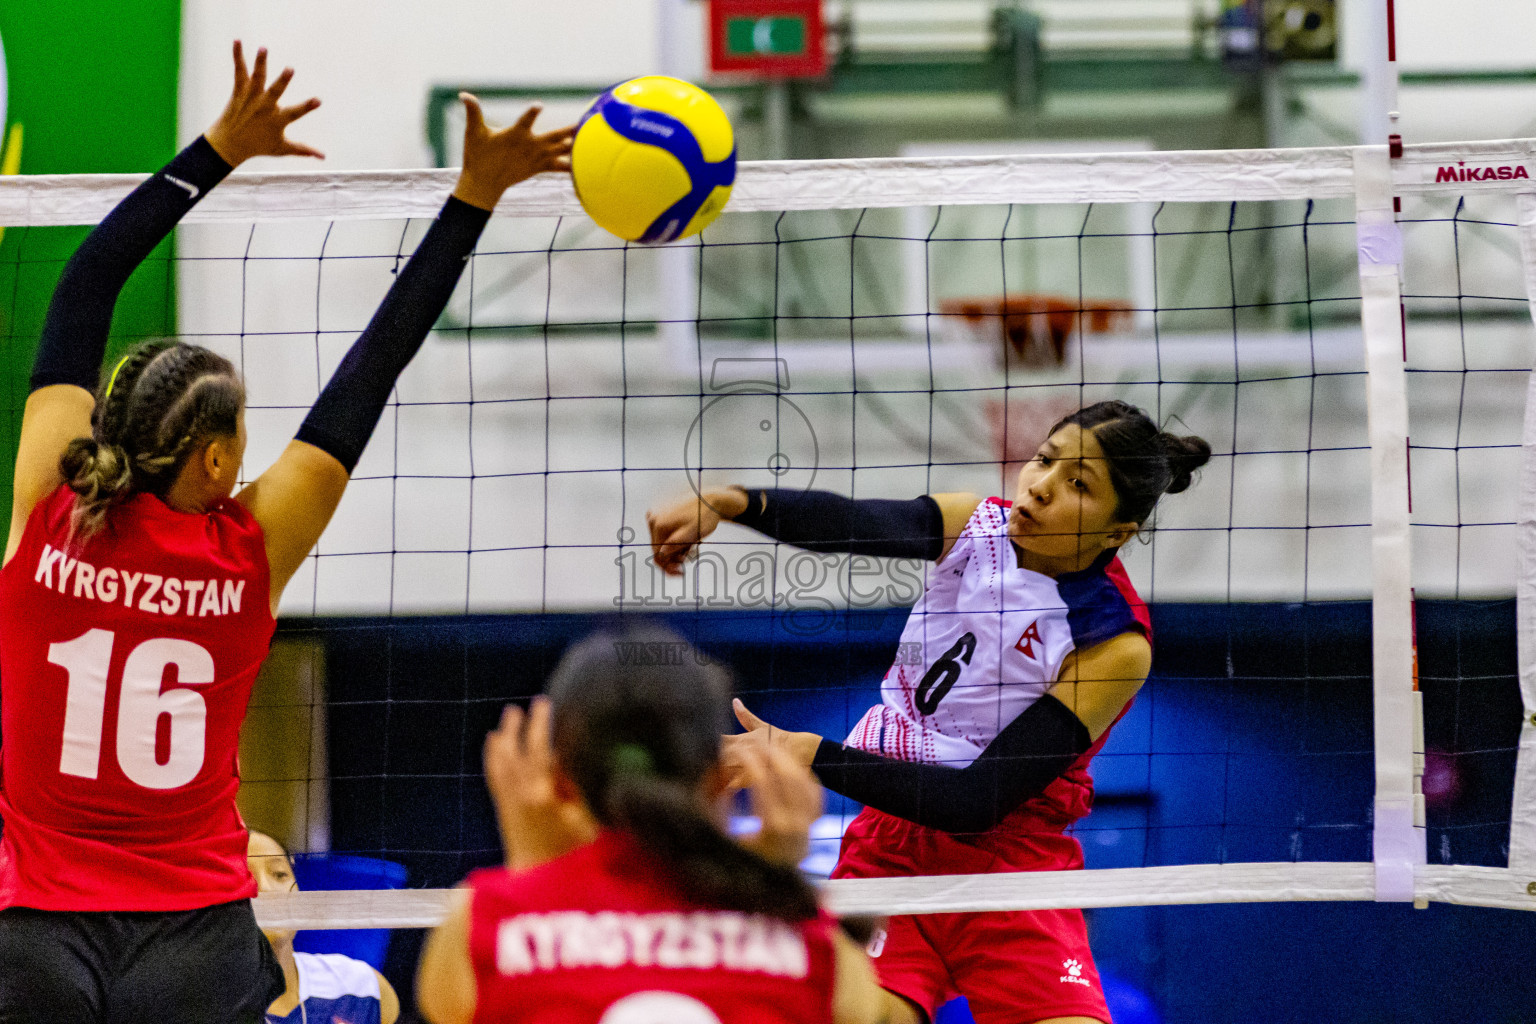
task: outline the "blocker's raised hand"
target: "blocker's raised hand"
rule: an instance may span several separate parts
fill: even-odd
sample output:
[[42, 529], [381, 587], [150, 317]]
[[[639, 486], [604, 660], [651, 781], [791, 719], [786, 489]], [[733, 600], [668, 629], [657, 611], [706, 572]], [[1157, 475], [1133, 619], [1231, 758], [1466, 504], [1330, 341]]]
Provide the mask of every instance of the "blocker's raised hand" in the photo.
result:
[[527, 715], [514, 705], [506, 707], [499, 727], [487, 736], [483, 750], [486, 780], [497, 814], [509, 867], [520, 869], [547, 861], [591, 840], [596, 835], [596, 823], [575, 795], [562, 793], [557, 777], [551, 739], [551, 707], [546, 697], [535, 698]]
[[256, 156], [305, 156], [323, 159], [323, 154], [314, 148], [286, 139], [287, 127], [320, 106], [320, 100], [314, 97], [293, 106], [280, 106], [280, 101], [294, 74], [293, 68], [285, 68], [271, 84], [267, 83], [267, 50], [259, 48], [252, 69], [247, 70], [240, 41], [233, 44], [234, 71], [234, 89], [225, 110], [205, 134], [207, 140], [224, 160], [234, 167]]
[[454, 195], [462, 201], [486, 210], [493, 209], [506, 189], [537, 174], [545, 172], [569, 172], [571, 148], [576, 128], [569, 126], [544, 134], [534, 134], [533, 126], [542, 108], [535, 103], [510, 127], [494, 131], [487, 125], [478, 99], [466, 92], [460, 94], [466, 113], [463, 167]]

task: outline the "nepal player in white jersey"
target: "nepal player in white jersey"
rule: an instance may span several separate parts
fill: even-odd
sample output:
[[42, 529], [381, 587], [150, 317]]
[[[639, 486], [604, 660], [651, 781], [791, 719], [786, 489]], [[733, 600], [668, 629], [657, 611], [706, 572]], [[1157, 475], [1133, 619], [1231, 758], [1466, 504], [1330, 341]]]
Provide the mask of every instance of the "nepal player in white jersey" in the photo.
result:
[[[882, 684], [882, 702], [868, 711], [843, 743], [771, 727], [737, 701], [736, 712], [747, 733], [728, 739], [726, 753], [763, 742], [782, 747], [813, 768], [826, 786], [866, 806], [847, 830], [834, 878], [1080, 869], [1082, 848], [1063, 830], [1089, 811], [1093, 792], [1087, 766], [1148, 676], [1151, 664], [1150, 619], [1116, 558], [1120, 547], [1135, 537], [1163, 494], [1183, 492], [1211, 453], [1205, 440], [1163, 432], [1135, 406], [1114, 400], [1089, 406], [1063, 419], [1020, 472], [1013, 502], [967, 494], [937, 494], [908, 501], [854, 500], [823, 492], [720, 488], [649, 513], [655, 563], [672, 574], [724, 518], [809, 550], [935, 561], [902, 634], [904, 649], [922, 651], [921, 663], [892, 665]], [[978, 1024], [1084, 1024], [1110, 1021], [1079, 910], [895, 916], [872, 948], [883, 986], [902, 998], [905, 1024], [927, 1020], [951, 997], [964, 995]]]

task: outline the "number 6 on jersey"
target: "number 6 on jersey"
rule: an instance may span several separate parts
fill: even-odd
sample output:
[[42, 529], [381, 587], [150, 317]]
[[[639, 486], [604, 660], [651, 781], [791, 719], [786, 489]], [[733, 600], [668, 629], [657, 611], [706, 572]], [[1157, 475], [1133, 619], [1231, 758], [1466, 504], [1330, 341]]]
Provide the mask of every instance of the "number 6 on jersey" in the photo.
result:
[[[193, 781], [203, 766], [205, 749], [206, 703], [201, 695], [186, 687], [208, 684], [216, 679], [212, 655], [196, 643], [171, 637], [145, 640], [130, 652], [123, 666], [116, 729], [116, 757], [123, 772], [132, 782], [150, 789], [172, 789]], [[116, 635], [108, 630], [92, 629], [73, 640], [49, 646], [48, 661], [65, 669], [68, 674], [66, 706], [59, 769], [64, 774], [93, 779], [98, 777], [103, 736], [108, 677]], [[160, 716], [169, 716], [169, 752], [164, 764], [156, 757]], [[161, 691], [166, 668], [175, 667], [176, 687]]]

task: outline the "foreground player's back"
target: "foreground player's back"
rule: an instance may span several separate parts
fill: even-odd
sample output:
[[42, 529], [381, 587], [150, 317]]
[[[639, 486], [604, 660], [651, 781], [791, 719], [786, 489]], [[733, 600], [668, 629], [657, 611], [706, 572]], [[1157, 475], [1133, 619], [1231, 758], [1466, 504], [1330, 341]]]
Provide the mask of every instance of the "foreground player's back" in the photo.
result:
[[61, 486], [30, 519], [17, 555], [0, 574], [0, 662], [5, 674], [5, 759], [0, 801], [7, 827], [0, 848], [0, 904], [52, 910], [175, 911], [226, 902], [255, 894], [245, 862], [245, 831], [235, 807], [237, 732], [275, 624], [268, 603], [268, 571], [260, 529], [241, 506], [227, 499], [202, 516], [176, 511], [151, 494], [137, 494], [115, 510], [114, 526], [82, 546], [70, 542], [73, 492]]
[[771, 917], [698, 907], [664, 881], [665, 873], [631, 837], [605, 831], [596, 842], [534, 869], [516, 874], [494, 868], [471, 875], [469, 946], [477, 982], [476, 1021], [578, 1024], [792, 1024], [831, 1021], [834, 979], [833, 923], [824, 916], [795, 925]]

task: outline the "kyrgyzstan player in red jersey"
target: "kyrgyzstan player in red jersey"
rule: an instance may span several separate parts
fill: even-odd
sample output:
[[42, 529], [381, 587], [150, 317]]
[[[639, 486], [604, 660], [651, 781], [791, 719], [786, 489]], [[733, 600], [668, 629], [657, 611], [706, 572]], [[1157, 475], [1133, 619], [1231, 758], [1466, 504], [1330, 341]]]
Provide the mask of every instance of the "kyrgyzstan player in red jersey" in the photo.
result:
[[[736, 715], [749, 732], [730, 739], [726, 755], [771, 741], [814, 769], [824, 785], [866, 805], [846, 831], [835, 878], [1075, 869], [1083, 866], [1081, 847], [1064, 829], [1089, 811], [1093, 788], [1087, 767], [1149, 673], [1151, 624], [1116, 556], [1165, 494], [1183, 491], [1211, 451], [1204, 440], [1163, 433], [1142, 411], [1119, 400], [1088, 406], [1055, 425], [1034, 459], [1021, 468], [1014, 502], [945, 493], [907, 501], [855, 500], [824, 492], [720, 489], [656, 510], [649, 517], [656, 564], [676, 573], [692, 548], [725, 518], [812, 550], [925, 559], [934, 563], [902, 634], [903, 649], [922, 653], [890, 667], [881, 696], [842, 743], [770, 727], [738, 703]], [[883, 986], [906, 1000], [895, 1021], [922, 1021], [953, 996], [964, 995], [978, 1024], [1089, 1024], [1110, 1019], [1079, 910], [894, 916], [871, 948]]]
[[246, 831], [236, 809], [238, 734], [255, 676], [269, 646], [279, 596], [327, 525], [395, 382], [441, 312], [501, 192], [535, 173], [568, 169], [570, 129], [539, 136], [530, 132], [536, 109], [509, 130], [490, 132], [469, 96], [464, 167], [454, 193], [275, 465], [235, 494], [245, 443], [243, 386], [230, 362], [202, 347], [157, 340], [134, 348], [99, 379], [113, 307], [128, 276], [197, 201], [245, 159], [259, 155], [320, 155], [284, 137], [287, 127], [319, 104], [280, 105], [291, 68], [267, 84], [265, 50], [248, 70], [237, 42], [233, 98], [210, 130], [132, 193], [92, 232], [63, 271], [40, 339], [17, 457], [11, 527], [0, 577], [0, 677], [3, 681], [3, 751], [0, 760], [0, 1021], [255, 1021], [283, 988], [269, 946], [256, 927], [249, 901], [256, 889], [246, 862]]
[[[471, 874], [448, 921], [433, 934], [423, 955], [417, 989], [421, 1010], [433, 1024], [872, 1024], [885, 1021], [896, 1002], [878, 987], [867, 958], [817, 906], [815, 893], [794, 867], [806, 851], [810, 825], [822, 810], [822, 791], [806, 769], [775, 748], [750, 751], [741, 765], [763, 828], [740, 843], [722, 831], [727, 778], [720, 762], [721, 734], [729, 722], [729, 691], [723, 671], [705, 664], [674, 635], [649, 627], [592, 636], [568, 652], [527, 719], [513, 707], [486, 743], [486, 771], [506, 847], [508, 866]], [[644, 666], [628, 653], [657, 649], [682, 654]]]

